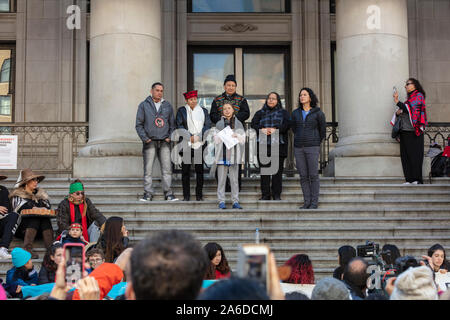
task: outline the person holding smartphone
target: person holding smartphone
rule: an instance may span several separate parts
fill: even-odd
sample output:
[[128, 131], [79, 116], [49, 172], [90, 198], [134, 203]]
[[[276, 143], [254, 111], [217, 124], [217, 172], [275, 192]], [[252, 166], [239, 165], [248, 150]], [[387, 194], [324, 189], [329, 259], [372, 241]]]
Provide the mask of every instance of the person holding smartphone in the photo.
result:
[[425, 99], [426, 95], [424, 90], [419, 81], [414, 78], [409, 78], [406, 82], [405, 87], [407, 94], [407, 100], [404, 102], [400, 102], [398, 92], [394, 92], [393, 97], [397, 107], [396, 115], [401, 117], [400, 140], [400, 153], [403, 171], [406, 182], [403, 184], [423, 184], [422, 169], [424, 154], [424, 134], [425, 126], [428, 124], [427, 119]]

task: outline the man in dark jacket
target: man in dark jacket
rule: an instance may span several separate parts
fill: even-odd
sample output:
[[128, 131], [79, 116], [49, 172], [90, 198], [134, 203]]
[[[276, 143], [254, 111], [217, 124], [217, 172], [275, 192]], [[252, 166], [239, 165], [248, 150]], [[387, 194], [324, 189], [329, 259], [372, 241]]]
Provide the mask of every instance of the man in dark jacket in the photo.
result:
[[[215, 124], [222, 119], [222, 108], [225, 103], [230, 103], [233, 107], [235, 111], [235, 115], [238, 120], [244, 125], [246, 120], [250, 117], [250, 112], [248, 104], [246, 99], [236, 93], [237, 82], [234, 75], [227, 75], [224, 81], [224, 91], [220, 96], [215, 97], [211, 105], [210, 114], [211, 122]], [[241, 167], [239, 167], [239, 190], [241, 187]], [[229, 180], [227, 177], [227, 185], [226, 190], [229, 191]]]
[[367, 272], [368, 264], [365, 260], [359, 257], [355, 257], [348, 263], [344, 270], [343, 281], [349, 290], [352, 300], [363, 300], [366, 296], [367, 280], [369, 276]]
[[144, 194], [140, 201], [151, 201], [154, 194], [154, 189], [152, 183], [152, 173], [154, 160], [157, 156], [161, 167], [162, 185], [166, 201], [177, 201], [171, 188], [172, 170], [170, 139], [172, 133], [175, 129], [175, 121], [173, 109], [170, 103], [163, 99], [163, 85], [158, 82], [152, 85], [151, 95], [139, 105], [136, 117], [136, 131], [143, 143], [144, 175]]
[[[9, 199], [9, 193], [7, 188], [3, 186], [0, 186], [0, 235], [1, 239], [0, 244], [0, 259], [11, 259], [11, 255], [7, 252], [10, 244], [17, 229], [18, 225], [18, 221], [19, 215], [13, 211]], [[8, 178], [5, 176], [0, 176], [0, 181]]]

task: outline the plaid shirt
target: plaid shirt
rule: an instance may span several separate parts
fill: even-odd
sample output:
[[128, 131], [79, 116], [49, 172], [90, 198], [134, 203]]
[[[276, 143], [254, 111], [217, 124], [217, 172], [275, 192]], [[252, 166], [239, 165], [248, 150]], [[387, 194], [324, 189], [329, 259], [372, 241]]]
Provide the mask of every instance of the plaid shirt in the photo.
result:
[[414, 126], [416, 136], [420, 136], [424, 131], [426, 125], [428, 125], [426, 111], [425, 99], [422, 93], [416, 90], [410, 94], [407, 101], [404, 102], [407, 107], [410, 115], [412, 125]]

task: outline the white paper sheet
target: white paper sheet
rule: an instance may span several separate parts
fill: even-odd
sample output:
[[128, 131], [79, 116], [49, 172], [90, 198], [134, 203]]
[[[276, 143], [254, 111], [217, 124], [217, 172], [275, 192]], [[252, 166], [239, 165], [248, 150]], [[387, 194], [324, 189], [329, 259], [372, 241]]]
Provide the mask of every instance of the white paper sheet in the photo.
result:
[[232, 137], [233, 133], [233, 130], [228, 126], [226, 127], [218, 133], [218, 137], [220, 138], [225, 145], [227, 149], [231, 149], [232, 148], [239, 142], [237, 138]]

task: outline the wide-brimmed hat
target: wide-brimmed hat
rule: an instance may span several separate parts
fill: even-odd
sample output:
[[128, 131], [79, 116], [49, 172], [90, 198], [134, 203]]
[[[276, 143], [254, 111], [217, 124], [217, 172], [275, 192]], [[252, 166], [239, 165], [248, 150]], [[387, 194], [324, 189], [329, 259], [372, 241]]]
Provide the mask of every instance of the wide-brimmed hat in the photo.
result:
[[35, 174], [31, 169], [27, 168], [28, 169], [21, 170], [17, 181], [15, 186], [18, 187], [20, 187], [27, 183], [27, 182], [36, 178], [38, 179], [38, 182], [40, 182], [44, 180], [45, 178], [45, 176]]

